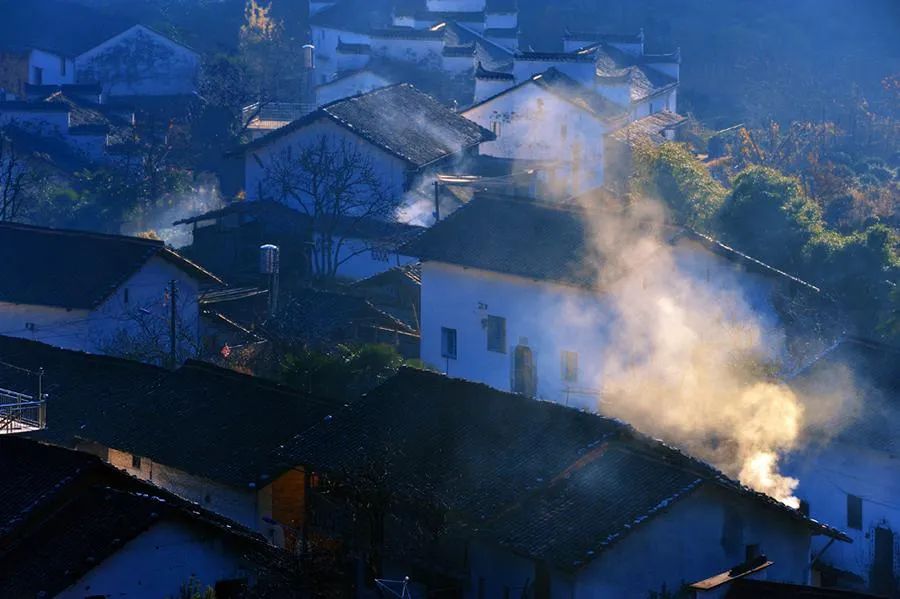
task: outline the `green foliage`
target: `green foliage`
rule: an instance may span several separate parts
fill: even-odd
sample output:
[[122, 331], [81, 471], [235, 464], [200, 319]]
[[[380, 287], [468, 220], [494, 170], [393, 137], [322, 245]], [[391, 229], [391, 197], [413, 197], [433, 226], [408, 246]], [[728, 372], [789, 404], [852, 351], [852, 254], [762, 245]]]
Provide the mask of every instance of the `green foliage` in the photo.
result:
[[403, 363], [403, 359], [392, 346], [380, 344], [370, 344], [359, 346], [339, 345], [329, 352], [301, 349], [288, 353], [280, 364], [280, 376], [284, 383], [317, 395], [352, 398], [373, 388], [394, 374]]
[[716, 181], [702, 163], [698, 161], [686, 146], [674, 143], [666, 143], [658, 146], [648, 144], [636, 148], [634, 157], [637, 174], [635, 181], [638, 191], [661, 199], [671, 210], [677, 222], [696, 229], [708, 230], [713, 218], [720, 208], [727, 193], [723, 186]]
[[178, 595], [175, 599], [216, 599], [216, 594], [213, 588], [204, 585], [192, 575], [190, 579], [181, 585]]
[[736, 178], [732, 193], [725, 202], [719, 215], [719, 230], [725, 240], [751, 255], [771, 264], [796, 272], [802, 268], [802, 251], [811, 239], [823, 231], [821, 208], [806, 195], [797, 179], [785, 176], [772, 169], [763, 167], [751, 167]]

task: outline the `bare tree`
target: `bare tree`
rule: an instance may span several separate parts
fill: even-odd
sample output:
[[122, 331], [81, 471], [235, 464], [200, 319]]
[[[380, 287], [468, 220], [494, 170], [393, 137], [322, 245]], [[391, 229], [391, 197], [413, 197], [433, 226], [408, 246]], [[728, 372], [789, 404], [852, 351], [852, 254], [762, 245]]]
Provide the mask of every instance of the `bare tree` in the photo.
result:
[[33, 182], [28, 166], [5, 131], [0, 130], [0, 222], [12, 221], [16, 219], [29, 196], [29, 188]]
[[377, 173], [370, 156], [345, 139], [337, 140], [323, 134], [311, 144], [287, 146], [264, 165], [263, 196], [268, 195], [281, 202], [294, 204], [310, 218], [315, 243], [312, 250], [313, 272], [321, 278], [334, 278], [340, 266], [354, 256], [377, 248], [378, 242], [368, 242], [360, 246], [350, 247], [348, 239], [359, 239], [359, 232], [367, 220], [385, 220], [391, 218], [399, 205], [400, 198], [389, 190]]

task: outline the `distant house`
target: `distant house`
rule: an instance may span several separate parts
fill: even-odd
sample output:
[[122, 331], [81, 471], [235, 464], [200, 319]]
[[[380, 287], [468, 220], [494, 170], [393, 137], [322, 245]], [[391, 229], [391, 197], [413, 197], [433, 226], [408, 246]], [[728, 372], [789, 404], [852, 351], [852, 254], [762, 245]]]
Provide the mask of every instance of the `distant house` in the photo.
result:
[[150, 361], [160, 362], [170, 359], [170, 333], [173, 323], [176, 330], [176, 360], [196, 352], [198, 340], [198, 297], [202, 289], [222, 285], [218, 278], [168, 248], [158, 240], [36, 227], [5, 223], [0, 226], [0, 246], [4, 258], [0, 263], [0, 330], [3, 334], [37, 340], [61, 347], [91, 352], [130, 355]]
[[[307, 215], [280, 202], [263, 200], [235, 202], [224, 208], [178, 221], [175, 225], [192, 225], [193, 243], [184, 251], [199, 262], [205, 264], [226, 275], [228, 279], [246, 284], [262, 284], [259, 272], [259, 247], [263, 244], [274, 244], [280, 247], [280, 265], [283, 281], [289, 285], [313, 275], [310, 253], [311, 247], [320, 237]], [[423, 231], [423, 227], [373, 219], [344, 217], [338, 220], [332, 234], [344, 241], [338, 259], [337, 277], [346, 280], [358, 280], [393, 268], [414, 262], [414, 258], [399, 253], [399, 247]]]
[[494, 138], [490, 132], [443, 106], [438, 101], [407, 84], [399, 84], [334, 102], [241, 147], [236, 153], [244, 157], [246, 196], [252, 200], [266, 199], [281, 200], [277, 186], [266, 176], [274, 161], [293, 153], [298, 154], [320, 140], [328, 140], [332, 145], [347, 143], [370, 159], [383, 192], [399, 197], [440, 166], [477, 153], [479, 144]]
[[495, 95], [464, 111], [464, 116], [491, 130], [497, 139], [483, 143], [480, 150], [485, 155], [513, 159], [544, 161], [559, 161], [564, 166], [556, 173], [558, 180], [548, 184], [564, 194], [576, 194], [601, 185], [604, 179], [605, 135], [624, 126], [627, 121], [627, 110], [555, 68], [551, 68]]
[[0, 595], [7, 597], [54, 597], [71, 598], [121, 596], [177, 597], [181, 589], [192, 582], [201, 589], [213, 588], [221, 598], [252, 590], [279, 594], [290, 592], [293, 572], [289, 556], [268, 545], [263, 538], [240, 525], [152, 485], [143, 483], [101, 462], [96, 457], [19, 438], [0, 437], [0, 484], [3, 490], [0, 533]]
[[[864, 339], [848, 338], [835, 345], [790, 380], [791, 385], [807, 398], [808, 409], [813, 413], [834, 414], [824, 425], [825, 433], [810, 440], [804, 450], [791, 456], [786, 472], [803, 480], [797, 495], [804, 500], [811, 516], [840, 525], [853, 540], [852, 544], [835, 547], [827, 552], [820, 562], [818, 570], [823, 584], [855, 588], [894, 597], [900, 590], [900, 507], [896, 500], [900, 493], [900, 350]], [[821, 551], [825, 543], [813, 543]], [[839, 403], [841, 410], [827, 407]]]
[[[115, 20], [96, 18], [80, 9], [66, 7], [63, 13], [52, 16], [56, 22], [46, 32], [28, 24], [11, 34], [12, 41], [0, 42], [0, 87], [22, 98], [26, 93], [26, 85], [100, 84], [108, 96], [176, 96], [193, 94], [196, 90], [201, 58], [195, 51], [141, 24], [124, 27]], [[73, 12], [73, 22], [65, 23], [65, 12]], [[16, 15], [12, 20], [16, 22], [27, 19], [27, 15]], [[64, 27], [60, 32], [53, 33], [58, 27]], [[80, 27], [86, 31], [72, 32]]]
[[421, 276], [421, 270], [419, 264], [409, 264], [404, 266], [397, 267], [358, 281], [350, 285], [350, 293], [364, 297], [378, 308], [401, 320], [417, 332], [419, 328]]
[[[344, 401], [309, 395], [269, 381], [192, 360], [173, 371], [118, 358], [65, 350], [21, 339], [0, 336], [0, 354], [5, 362], [34, 372], [44, 368], [43, 389], [54, 408], [48, 410], [48, 428], [31, 435], [39, 440], [92, 453], [109, 464], [263, 535], [272, 544], [294, 548], [304, 524], [303, 500], [307, 474], [278, 454], [279, 446], [332, 414]], [[35, 383], [27, 372], [5, 368], [0, 373], [0, 388], [27, 393]]]
[[75, 59], [76, 83], [100, 83], [109, 96], [175, 96], [192, 94], [196, 91], [201, 59], [197, 52], [143, 25], [138, 24], [80, 53]]
[[403, 369], [395, 377], [286, 445], [284, 453], [316, 474], [320, 484], [310, 490], [310, 542], [353, 548], [383, 569], [384, 577], [399, 578], [408, 573], [421, 596], [438, 589], [466, 597], [616, 597], [640, 599], [683, 592], [688, 584], [725, 572], [719, 594], [733, 581], [748, 577], [805, 585], [810, 580], [810, 541], [818, 535], [845, 542], [848, 537], [728, 478], [710, 466], [644, 436], [622, 422], [546, 402], [539, 402], [431, 372]]
[[[422, 361], [451, 375], [489, 384], [493, 387], [589, 409], [597, 409], [603, 387], [596, 370], [583, 365], [600, 364], [616, 317], [604, 293], [598, 288], [594, 245], [588, 222], [590, 214], [578, 206], [493, 195], [481, 194], [403, 248], [404, 252], [422, 261], [421, 322]], [[775, 327], [779, 322], [773, 303], [776, 298], [819, 294], [816, 288], [696, 233], [675, 227], [665, 234], [681, 273], [698, 281], [715, 280], [736, 285], [739, 281], [764, 327]], [[571, 314], [590, 315], [590, 325], [586, 327], [581, 318], [564, 317]]]

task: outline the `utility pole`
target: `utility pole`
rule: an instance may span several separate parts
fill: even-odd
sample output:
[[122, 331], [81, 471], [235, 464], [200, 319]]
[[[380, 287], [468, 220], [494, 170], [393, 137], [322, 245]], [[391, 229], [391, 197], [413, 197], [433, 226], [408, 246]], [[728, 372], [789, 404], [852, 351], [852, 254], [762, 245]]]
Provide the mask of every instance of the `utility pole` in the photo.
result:
[[170, 367], [174, 369], [177, 365], [176, 352], [176, 326], [177, 310], [176, 306], [177, 294], [177, 284], [175, 278], [170, 281], [169, 297], [170, 301], [170, 356], [169, 354]]
[[439, 186], [439, 182], [437, 179], [433, 182], [434, 188], [434, 205], [435, 207], [433, 215], [436, 223], [440, 221], [440, 208], [439, 203], [440, 195]]

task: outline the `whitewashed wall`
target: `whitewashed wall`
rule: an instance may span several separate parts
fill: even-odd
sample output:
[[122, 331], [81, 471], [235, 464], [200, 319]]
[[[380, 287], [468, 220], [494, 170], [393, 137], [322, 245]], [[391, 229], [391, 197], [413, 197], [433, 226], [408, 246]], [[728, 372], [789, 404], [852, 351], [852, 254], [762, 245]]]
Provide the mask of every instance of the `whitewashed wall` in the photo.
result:
[[344, 262], [339, 266], [337, 276], [342, 279], [353, 281], [364, 279], [395, 267], [413, 263], [417, 259], [402, 255], [391, 249], [373, 249], [374, 241], [350, 238], [344, 239], [337, 259]]
[[[32, 49], [29, 56], [29, 66], [28, 83], [36, 85], [58, 85], [75, 83], [75, 70], [74, 61], [70, 58], [38, 49]], [[35, 68], [42, 68], [42, 80], [38, 82], [35, 76]]]
[[566, 162], [567, 166], [560, 183], [564, 191], [575, 194], [600, 185], [603, 181], [603, 139], [608, 130], [605, 125], [589, 113], [544, 90], [535, 84], [529, 84], [469, 109], [462, 115], [487, 129], [497, 132], [497, 140], [481, 143], [480, 152], [485, 155], [518, 159]]
[[371, 38], [371, 47], [373, 55], [383, 56], [390, 59], [407, 62], [413, 62], [425, 66], [429, 65], [440, 68], [441, 64], [443, 44], [443, 38], [415, 39], [406, 39], [401, 37], [389, 36], [380, 37], [373, 34]]
[[[421, 311], [421, 357], [424, 362], [452, 376], [484, 383], [504, 391], [512, 390], [514, 347], [520, 344], [532, 349], [536, 366], [538, 397], [572, 406], [593, 410], [601, 409], [602, 361], [616, 318], [607, 298], [584, 289], [441, 263], [426, 261], [422, 266]], [[775, 349], [782, 339], [777, 333], [777, 318], [770, 304], [771, 280], [739, 270], [731, 263], [691, 243], [685, 243], [677, 248], [675, 260], [681, 273], [702, 283], [708, 280], [726, 289], [741, 288], [749, 306], [759, 318]], [[506, 321], [506, 353], [487, 351], [486, 319], [489, 315], [503, 317]], [[457, 359], [448, 359], [441, 356], [441, 327], [457, 329]], [[563, 376], [562, 351], [578, 352], [579, 379], [568, 383]]]
[[440, 12], [480, 12], [485, 10], [486, 6], [486, 0], [426, 0], [426, 6], [429, 11]]
[[[841, 441], [834, 441], [823, 448], [812, 447], [802, 453], [792, 456], [786, 467], [786, 473], [799, 479], [798, 497], [809, 502], [811, 517], [835, 526], [853, 538], [853, 544], [835, 543], [823, 555], [822, 562], [859, 576], [868, 584], [875, 555], [875, 527], [888, 528], [894, 532], [894, 578], [900, 581], [900, 465], [900, 457]], [[847, 499], [850, 494], [862, 498], [862, 529], [849, 528]], [[814, 551], [821, 551], [828, 540], [816, 539], [813, 544]]]
[[555, 68], [565, 74], [579, 82], [588, 85], [592, 84], [595, 77], [596, 68], [592, 61], [552, 60], [529, 60], [517, 58], [514, 62], [513, 71], [516, 82], [521, 82], [533, 76], [544, 72], [551, 68]]
[[311, 43], [315, 45], [316, 63], [315, 77], [316, 83], [321, 84], [332, 80], [340, 70], [337, 49], [339, 42], [352, 43], [370, 44], [371, 40], [369, 34], [364, 34], [339, 30], [331, 28], [311, 25]]
[[[152, 317], [158, 319], [164, 329], [168, 330], [169, 308], [162, 303], [170, 280], [175, 279], [181, 300], [178, 304], [179, 322], [189, 327], [189, 335], [196, 339], [200, 312], [197, 305], [198, 283], [183, 271], [161, 258], [153, 257], [99, 306], [93, 310], [70, 310], [55, 307], [23, 304], [0, 303], [0, 332], [5, 335], [35, 340], [63, 348], [102, 354], [110, 349], [109, 344], [119, 330], [136, 331], [138, 324], [129, 314], [142, 307], [152, 308]], [[125, 288], [129, 290], [128, 303], [124, 301]]]
[[342, 140], [363, 152], [369, 153], [377, 173], [385, 188], [398, 195], [402, 194], [407, 168], [406, 163], [396, 157], [373, 145], [334, 123], [326, 116], [313, 123], [274, 140], [266, 146], [249, 151], [245, 157], [245, 187], [247, 199], [279, 199], [274, 197], [275, 191], [266, 184], [266, 170], [271, 163], [272, 158], [280, 155], [286, 148], [291, 147], [294, 152], [310, 143], [318, 141], [324, 135], [338, 144]]
[[76, 57], [77, 82], [101, 82], [106, 93], [112, 96], [150, 96], [191, 94], [196, 90], [200, 61], [199, 56], [193, 51], [140, 25], [137, 25]]
[[111, 556], [104, 560], [74, 584], [55, 597], [63, 599], [80, 599], [97, 596], [133, 598], [154, 597], [178, 597], [180, 588], [193, 577], [205, 586], [214, 586], [217, 581], [254, 577], [243, 569], [240, 551], [223, 543], [220, 536], [214, 536], [198, 526], [166, 519], [125, 544]]

